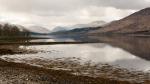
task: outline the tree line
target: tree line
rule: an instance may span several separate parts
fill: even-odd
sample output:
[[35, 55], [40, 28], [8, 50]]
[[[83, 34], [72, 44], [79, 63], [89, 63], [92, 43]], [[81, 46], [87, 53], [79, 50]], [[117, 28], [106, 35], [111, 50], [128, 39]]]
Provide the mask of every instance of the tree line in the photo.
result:
[[0, 36], [9, 37], [17, 36], [18, 37], [29, 37], [30, 35], [29, 31], [23, 28], [19, 29], [21, 28], [19, 28], [15, 25], [10, 24], [6, 23], [8, 24], [0, 25]]

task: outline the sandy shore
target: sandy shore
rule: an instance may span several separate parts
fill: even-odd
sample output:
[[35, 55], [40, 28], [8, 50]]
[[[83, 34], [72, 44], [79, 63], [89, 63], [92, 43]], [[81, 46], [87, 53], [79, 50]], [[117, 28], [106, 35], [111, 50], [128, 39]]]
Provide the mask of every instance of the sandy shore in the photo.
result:
[[[78, 76], [72, 75], [68, 72], [61, 70], [54, 70], [41, 68], [24, 64], [9, 62], [5, 62], [7, 61], [0, 60], [0, 83], [3, 84], [139, 84], [137, 83], [131, 83], [127, 81], [109, 80], [111, 79], [103, 78], [99, 77], [95, 78], [84, 76]], [[142, 84], [150, 84], [150, 82], [148, 81], [144, 81], [146, 82]]]

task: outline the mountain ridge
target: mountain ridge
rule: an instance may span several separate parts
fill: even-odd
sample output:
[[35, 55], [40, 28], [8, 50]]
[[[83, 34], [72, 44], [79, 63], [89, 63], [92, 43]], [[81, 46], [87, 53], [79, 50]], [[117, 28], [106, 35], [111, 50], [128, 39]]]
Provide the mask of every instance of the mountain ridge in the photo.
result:
[[128, 16], [124, 18], [109, 24], [110, 25], [107, 25], [100, 29], [90, 32], [89, 32], [90, 34], [107, 33], [115, 33], [119, 34], [117, 33], [123, 34], [138, 33], [142, 33], [146, 34], [144, 33], [148, 34], [150, 31], [150, 8], [146, 8], [144, 9], [143, 9]]
[[52, 32], [58, 32], [61, 31], [59, 32], [63, 31], [67, 31], [75, 29], [86, 28], [92, 28], [99, 27], [103, 26], [107, 24], [105, 21], [95, 21], [85, 24], [78, 24], [70, 26], [62, 27], [63, 26], [58, 26], [53, 29]]

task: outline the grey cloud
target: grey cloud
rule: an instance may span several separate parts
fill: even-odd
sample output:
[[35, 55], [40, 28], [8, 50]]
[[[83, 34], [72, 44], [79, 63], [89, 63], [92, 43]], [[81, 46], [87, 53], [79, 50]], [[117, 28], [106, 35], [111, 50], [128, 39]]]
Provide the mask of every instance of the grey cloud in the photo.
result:
[[[55, 15], [57, 13], [62, 14], [60, 13], [66, 12], [78, 10], [83, 8], [87, 8], [91, 6], [104, 7], [114, 7], [118, 9], [141, 9], [149, 6], [150, 4], [143, 0], [11, 0], [13, 1], [7, 0], [0, 0], [0, 5], [6, 7], [4, 8], [8, 8], [6, 9], [10, 11], [25, 12], [34, 13], [46, 15]], [[43, 14], [46, 13], [48, 14]], [[43, 13], [40, 13], [41, 12]]]
[[5, 8], [9, 11], [18, 12], [27, 12], [31, 13], [38, 12], [36, 13], [41, 12], [52, 13], [56, 12], [61, 13], [59, 12], [73, 11], [83, 7], [85, 5], [83, 4], [82, 4], [80, 0], [12, 0], [14, 1], [6, 0], [0, 0], [0, 5]]
[[148, 7], [150, 6], [150, 2], [149, 4], [146, 0], [88, 0], [88, 2], [90, 2], [94, 5], [101, 6], [105, 6], [114, 7], [118, 9], [138, 9], [138, 10], [143, 8]]
[[[110, 21], [111, 20], [117, 17], [118, 18], [123, 17], [131, 13], [132, 12], [128, 11], [129, 9], [134, 10], [139, 10], [143, 8], [147, 7], [150, 5], [150, 1], [149, 3], [144, 0], [0, 0], [0, 10], [1, 12], [0, 14], [4, 12], [7, 14], [10, 13], [17, 14], [15, 15], [23, 14], [27, 19], [32, 20], [29, 22], [34, 23], [34, 22], [47, 25], [59, 24], [57, 23], [69, 24], [84, 23], [96, 20], [103, 20], [105, 19]], [[109, 8], [115, 8], [113, 9], [107, 9]], [[1, 11], [4, 9], [6, 11]], [[112, 14], [110, 15], [109, 13], [111, 12]], [[7, 19], [9, 19], [8, 17]]]

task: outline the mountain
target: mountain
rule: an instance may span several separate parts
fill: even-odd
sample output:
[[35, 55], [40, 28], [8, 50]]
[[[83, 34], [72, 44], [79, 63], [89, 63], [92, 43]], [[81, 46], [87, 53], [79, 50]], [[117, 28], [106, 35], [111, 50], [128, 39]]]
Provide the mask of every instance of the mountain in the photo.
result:
[[94, 34], [107, 33], [113, 33], [128, 34], [150, 34], [150, 8], [146, 8], [144, 9], [143, 9], [126, 17], [120, 20], [112, 22], [109, 24], [105, 26], [104, 27], [94, 31], [88, 33], [90, 34]]
[[65, 27], [58, 26], [56, 27], [51, 31], [54, 32], [62, 31], [66, 31], [69, 30]]
[[75, 29], [84, 28], [89, 28], [90, 27], [91, 28], [96, 27], [100, 27], [106, 25], [106, 22], [102, 21], [96, 21], [86, 24], [78, 24], [70, 26], [63, 27], [59, 26], [55, 27], [52, 31], [53, 32], [63, 31], [67, 31]]
[[29, 26], [31, 27], [26, 27], [27, 30], [33, 33], [46, 34], [48, 34], [50, 31], [47, 29], [43, 27], [39, 26]]
[[96, 27], [103, 26], [107, 23], [103, 21], [96, 21], [86, 24], [77, 24], [72, 26], [72, 28], [81, 28], [94, 27]]
[[58, 30], [60, 31], [51, 32], [50, 35], [53, 35], [62, 36], [60, 35], [65, 36], [70, 36], [68, 37], [73, 36], [77, 36], [87, 34], [85, 33], [89, 32], [100, 29], [102, 27], [107, 24], [105, 23], [107, 22], [101, 21], [96, 21], [86, 24], [78, 24], [74, 25], [71, 27], [56, 27], [53, 31], [57, 29]]
[[102, 27], [87, 27], [85, 28], [78, 28], [70, 30], [63, 31], [59, 31], [50, 33], [50, 35], [64, 36], [70, 36], [68, 37], [72, 36], [75, 36], [84, 35], [88, 32], [92, 31], [97, 30]]

